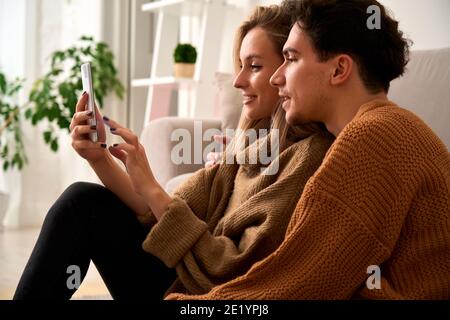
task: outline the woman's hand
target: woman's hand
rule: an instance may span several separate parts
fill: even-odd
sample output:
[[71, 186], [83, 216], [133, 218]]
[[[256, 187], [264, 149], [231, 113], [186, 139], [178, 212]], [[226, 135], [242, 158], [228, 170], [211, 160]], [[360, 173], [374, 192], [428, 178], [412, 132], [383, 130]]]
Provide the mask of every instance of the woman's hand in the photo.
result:
[[121, 161], [125, 166], [131, 181], [134, 191], [145, 199], [157, 220], [160, 220], [172, 199], [157, 182], [152, 173], [144, 148], [139, 142], [138, 137], [130, 130], [120, 125], [116, 122], [108, 118], [104, 117], [105, 124], [110, 127], [111, 133], [122, 137], [126, 142], [121, 144], [116, 144], [109, 148], [110, 153]]
[[[205, 164], [205, 168], [209, 168], [220, 162], [222, 156], [222, 152], [211, 152], [207, 154], [207, 161]], [[230, 142], [232, 138], [228, 136], [222, 135], [214, 135], [214, 140], [219, 143], [223, 144], [224, 148], [223, 149], [225, 150], [226, 145]]]
[[[97, 128], [91, 128], [88, 124], [89, 119], [93, 118], [93, 113], [86, 110], [88, 98], [88, 94], [85, 92], [76, 105], [76, 111], [73, 117], [70, 125], [70, 129], [72, 142], [72, 146], [77, 153], [83, 158], [92, 163], [104, 159], [107, 152], [105, 143], [106, 137], [105, 129], [101, 114], [100, 113], [96, 105], [95, 108], [97, 124]], [[98, 134], [98, 143], [93, 143], [89, 137], [89, 133], [96, 131]]]
[[159, 186], [156, 181], [151, 170], [144, 148], [140, 143], [138, 138], [131, 130], [120, 125], [115, 121], [105, 117], [104, 120], [107, 126], [109, 126], [112, 134], [122, 137], [125, 143], [117, 144], [114, 145], [109, 148], [110, 153], [124, 164], [129, 175], [135, 192], [142, 196], [143, 196], [156, 186]]

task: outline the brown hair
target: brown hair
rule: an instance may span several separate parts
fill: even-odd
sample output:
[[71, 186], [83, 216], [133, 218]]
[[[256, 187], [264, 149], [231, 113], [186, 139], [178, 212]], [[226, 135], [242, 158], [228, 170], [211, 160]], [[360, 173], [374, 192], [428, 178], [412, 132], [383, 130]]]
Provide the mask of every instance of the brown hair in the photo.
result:
[[[240, 66], [240, 51], [242, 42], [245, 36], [253, 29], [257, 27], [261, 28], [265, 31], [275, 47], [280, 56], [283, 57], [282, 53], [283, 47], [289, 35], [291, 27], [291, 16], [279, 6], [275, 5], [269, 6], [257, 6], [248, 19], [242, 23], [236, 33], [233, 54], [235, 70], [237, 73]], [[281, 105], [280, 100], [275, 109], [271, 118], [271, 129], [279, 129], [279, 147], [280, 152], [286, 148], [286, 139], [297, 141], [302, 139], [312, 134], [312, 133], [326, 130], [323, 125], [314, 123], [296, 126], [289, 126], [286, 121], [285, 116], [285, 112]], [[268, 119], [253, 120], [247, 119], [242, 112], [239, 123], [238, 128], [244, 132], [249, 129], [258, 127]], [[245, 139], [245, 134], [235, 137], [230, 145], [231, 149], [239, 145], [240, 140]]]
[[[375, 0], [285, 0], [281, 5], [286, 12], [290, 12], [292, 25], [296, 24], [307, 33], [320, 60], [325, 61], [339, 54], [348, 54], [353, 58], [358, 66], [358, 71], [365, 86], [371, 93], [388, 92], [391, 80], [395, 79], [403, 74], [409, 58], [409, 48], [411, 41], [403, 37], [403, 33], [398, 28], [398, 22], [391, 17], [383, 5]], [[370, 16], [368, 8], [379, 8], [380, 28], [368, 28], [368, 20]]]

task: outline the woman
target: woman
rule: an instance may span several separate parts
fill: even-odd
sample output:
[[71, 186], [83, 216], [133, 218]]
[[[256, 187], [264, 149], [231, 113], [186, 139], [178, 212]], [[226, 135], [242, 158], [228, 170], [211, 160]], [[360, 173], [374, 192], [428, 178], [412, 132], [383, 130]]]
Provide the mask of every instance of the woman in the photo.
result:
[[[40, 299], [70, 298], [76, 289], [67, 285], [69, 266], [77, 266], [84, 278], [91, 259], [95, 264], [114, 299], [160, 298], [171, 292], [198, 294], [208, 292], [213, 287], [243, 274], [255, 263], [274, 251], [282, 241], [289, 220], [306, 182], [320, 164], [332, 141], [330, 136], [317, 125], [299, 128], [289, 128], [285, 123], [283, 110], [279, 106], [278, 91], [269, 84], [270, 76], [283, 62], [281, 51], [290, 29], [288, 17], [276, 6], [257, 8], [253, 15], [240, 28], [235, 51], [240, 68], [234, 84], [244, 93], [243, 111], [239, 129], [271, 128], [270, 136], [279, 132], [279, 155], [267, 166], [259, 161], [240, 164], [226, 162], [198, 171], [171, 196], [167, 194], [154, 178], [143, 148], [134, 133], [107, 118], [99, 122], [100, 141], [105, 141], [104, 124], [108, 125], [113, 133], [123, 138], [125, 142], [107, 149], [105, 144], [94, 144], [88, 140], [88, 133], [95, 129], [85, 125], [91, 115], [85, 111], [86, 95], [80, 98], [71, 126], [74, 149], [87, 160], [106, 187], [85, 183], [77, 183], [69, 187], [51, 208], [45, 220], [41, 233], [16, 291], [15, 299]], [[245, 158], [261, 148], [264, 137], [252, 144], [244, 133], [236, 136], [227, 148], [226, 159]], [[126, 166], [126, 173], [115, 163], [112, 156], [121, 160]], [[274, 167], [278, 166], [275, 174], [263, 174]]]

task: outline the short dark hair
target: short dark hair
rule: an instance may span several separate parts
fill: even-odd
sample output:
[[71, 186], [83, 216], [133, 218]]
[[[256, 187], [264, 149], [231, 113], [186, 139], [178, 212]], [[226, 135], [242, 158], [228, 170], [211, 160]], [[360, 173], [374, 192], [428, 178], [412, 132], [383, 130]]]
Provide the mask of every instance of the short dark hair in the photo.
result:
[[[354, 59], [358, 66], [359, 73], [366, 88], [373, 93], [377, 93], [383, 90], [387, 93], [390, 85], [390, 81], [402, 75], [409, 60], [409, 48], [411, 41], [405, 38], [398, 28], [398, 22], [391, 17], [383, 5], [375, 0], [284, 0], [282, 4], [283, 9], [289, 11], [292, 18], [291, 25], [297, 24], [301, 29], [305, 31], [311, 40], [316, 53], [321, 61], [326, 61], [338, 54], [348, 54]], [[370, 16], [367, 12], [368, 8], [373, 5], [377, 6], [380, 10], [381, 28], [368, 29], [367, 22]]]

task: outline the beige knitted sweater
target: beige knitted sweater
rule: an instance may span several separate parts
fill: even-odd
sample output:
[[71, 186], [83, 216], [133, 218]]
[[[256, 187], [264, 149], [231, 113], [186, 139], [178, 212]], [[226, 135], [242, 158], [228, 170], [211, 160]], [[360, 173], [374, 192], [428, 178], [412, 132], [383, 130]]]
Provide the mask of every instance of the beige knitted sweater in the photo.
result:
[[[160, 221], [153, 226], [143, 244], [144, 250], [162, 260], [168, 267], [176, 269], [178, 276], [177, 280], [168, 291], [196, 294], [206, 293], [215, 286], [242, 275], [256, 262], [267, 256], [277, 248], [284, 238], [286, 229], [292, 213], [306, 183], [320, 165], [333, 140], [331, 135], [316, 134], [288, 146], [278, 157], [278, 170], [276, 175], [261, 175], [261, 164], [222, 164], [198, 171], [174, 192], [172, 201]], [[244, 193], [234, 197], [233, 204], [227, 208], [234, 189]], [[149, 216], [142, 223], [149, 223], [153, 219]]]

